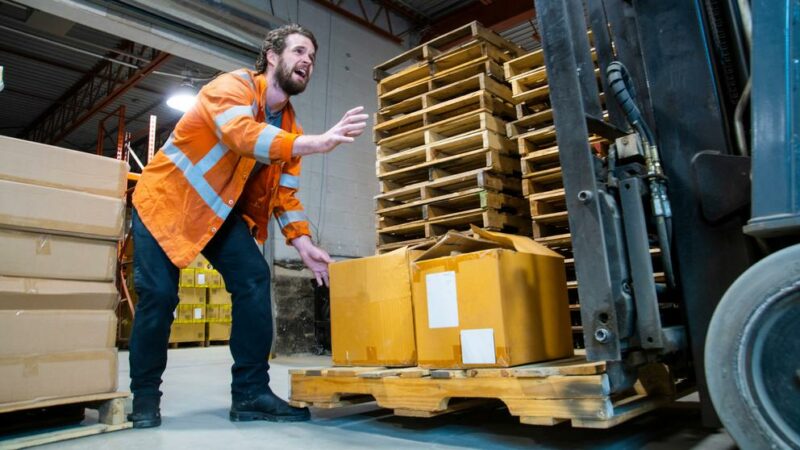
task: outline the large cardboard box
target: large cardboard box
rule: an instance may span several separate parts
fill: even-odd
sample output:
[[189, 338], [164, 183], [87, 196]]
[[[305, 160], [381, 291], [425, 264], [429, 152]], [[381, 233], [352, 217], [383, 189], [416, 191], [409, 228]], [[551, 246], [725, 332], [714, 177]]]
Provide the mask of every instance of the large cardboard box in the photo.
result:
[[115, 159], [34, 142], [0, 136], [0, 179], [78, 191], [117, 198], [122, 198], [126, 188], [128, 168], [126, 163]]
[[19, 355], [55, 353], [73, 351], [79, 349], [100, 349], [113, 347], [115, 343], [117, 319], [114, 311], [62, 310], [0, 310], [0, 357]]
[[114, 310], [118, 304], [119, 296], [115, 284], [110, 282], [99, 282], [13, 277], [0, 276], [0, 309], [7, 310], [11, 309], [30, 310], [62, 309], [67, 310]]
[[81, 192], [21, 183], [0, 179], [0, 226], [8, 228], [43, 231], [61, 234], [102, 239], [119, 240], [122, 236], [124, 216], [124, 199], [103, 196]]
[[5, 404], [28, 401], [111, 392], [116, 391], [118, 378], [117, 367], [117, 350], [113, 348], [81, 350], [57, 353], [20, 355], [0, 357], [0, 404]]
[[330, 300], [333, 364], [341, 366], [407, 366], [417, 364], [417, 355], [414, 333], [409, 264], [421, 252], [402, 248], [386, 254], [338, 262], [330, 264]]
[[474, 240], [485, 249], [464, 253], [464, 237], [456, 237], [456, 245], [435, 247], [413, 263], [413, 292], [418, 360], [419, 366], [429, 368], [505, 367], [572, 356], [573, 350], [563, 257], [527, 238], [491, 233], [480, 230], [482, 239]]
[[114, 281], [117, 253], [117, 246], [116, 242], [10, 230], [0, 228], [0, 275], [19, 277], [65, 279], [88, 281]]

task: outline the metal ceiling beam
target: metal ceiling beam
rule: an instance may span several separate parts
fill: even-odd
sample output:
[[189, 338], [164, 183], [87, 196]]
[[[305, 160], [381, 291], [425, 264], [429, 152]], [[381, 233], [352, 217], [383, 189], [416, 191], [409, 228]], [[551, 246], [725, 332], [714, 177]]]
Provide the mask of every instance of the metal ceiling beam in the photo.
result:
[[[52, 144], [57, 144], [99, 111], [124, 94], [171, 57], [171, 55], [148, 47], [127, 42], [123, 49], [139, 56], [145, 56], [151, 62], [137, 69], [120, 65], [104, 60], [99, 63], [85, 76], [65, 93], [58, 101], [35, 120], [17, 136], [25, 139]], [[133, 57], [108, 54], [112, 57], [116, 57], [129, 63], [137, 62]]]
[[[68, 64], [62, 61], [58, 61], [18, 50], [0, 45], [0, 52], [5, 52], [20, 57], [61, 69], [77, 73], [85, 74], [88, 69]], [[135, 86], [135, 89], [162, 96], [167, 94], [166, 93], [143, 86]]]
[[[360, 15], [352, 12], [340, 6], [340, 2], [336, 2], [332, 0], [312, 0], [317, 4], [322, 6], [344, 17], [397, 44], [402, 44], [402, 38], [391, 30], [390, 9], [381, 2], [377, 2], [378, 10], [371, 19], [363, 7], [362, 0], [358, 0], [361, 12]], [[377, 25], [377, 19], [382, 16], [385, 16], [388, 26], [388, 30]]]
[[484, 1], [472, 2], [466, 6], [442, 17], [436, 19], [435, 25], [425, 30], [419, 42], [424, 42], [473, 21], [477, 20], [486, 27], [498, 32], [519, 24], [527, 20], [532, 20], [536, 15], [531, 0], [513, 0], [493, 1], [488, 0]]

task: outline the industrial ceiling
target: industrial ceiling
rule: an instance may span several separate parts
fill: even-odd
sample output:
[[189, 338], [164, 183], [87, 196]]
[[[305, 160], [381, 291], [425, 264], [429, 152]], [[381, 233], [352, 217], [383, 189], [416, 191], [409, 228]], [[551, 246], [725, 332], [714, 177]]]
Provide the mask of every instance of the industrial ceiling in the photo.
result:
[[[117, 116], [124, 107], [125, 130], [132, 133], [132, 142], [141, 142], [146, 137], [151, 115], [158, 116], [157, 128], [162, 132], [173, 127], [182, 114], [166, 106], [165, 99], [188, 74], [198, 84], [203, 84], [218, 74], [252, 58], [265, 30], [287, 22], [277, 16], [273, 2], [266, 0], [260, 8], [251, 1], [118, 0], [99, 2], [92, 0], [61, 0], [45, 3], [28, 0], [0, 0], [0, 66], [4, 67], [5, 88], [0, 94], [0, 134], [50, 143], [82, 151], [94, 152], [97, 148], [99, 124], [105, 118], [104, 154], [111, 155], [115, 152]], [[507, 0], [498, 8], [499, 0], [466, 1], [462, 0], [312, 0], [312, 1], [407, 47], [473, 20], [478, 20], [526, 49], [538, 48], [532, 1]], [[87, 8], [102, 8], [103, 12], [124, 14], [151, 23], [153, 28], [175, 30], [199, 43], [194, 48], [217, 46], [213, 52], [222, 58], [196, 58], [191, 51], [176, 51], [182, 46], [174, 44], [171, 49], [155, 48], [160, 39], [142, 43], [102, 31], [59, 14], [63, 4], [82, 4]], [[153, 39], [150, 32], [142, 41]]]

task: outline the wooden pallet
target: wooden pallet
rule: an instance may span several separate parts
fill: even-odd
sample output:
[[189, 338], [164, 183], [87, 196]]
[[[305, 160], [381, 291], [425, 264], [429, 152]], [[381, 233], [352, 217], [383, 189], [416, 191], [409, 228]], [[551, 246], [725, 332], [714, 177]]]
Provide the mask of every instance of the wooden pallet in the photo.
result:
[[507, 122], [486, 112], [478, 112], [459, 115], [439, 122], [382, 139], [377, 144], [377, 157], [381, 159], [394, 154], [427, 145], [431, 145], [444, 140], [484, 130], [488, 130], [498, 134], [503, 134]]
[[[432, 160], [414, 166], [406, 167], [382, 173], [378, 177], [382, 194], [399, 190], [403, 190], [410, 186], [433, 181], [448, 177], [483, 169], [484, 171], [502, 175], [513, 176], [517, 178], [516, 186], [520, 185], [518, 180], [520, 164], [519, 159], [502, 153], [498, 150], [480, 148], [465, 153], [441, 157], [437, 156]], [[515, 190], [519, 193], [519, 187]]]
[[496, 151], [501, 155], [510, 155], [516, 159], [517, 153], [517, 145], [503, 135], [489, 130], [479, 130], [439, 141], [382, 157], [378, 157], [376, 163], [376, 174], [379, 179], [389, 177], [393, 174], [408, 169], [412, 169], [427, 165], [442, 165], [446, 167], [450, 161], [481, 151]]
[[376, 143], [388, 138], [425, 127], [429, 127], [455, 117], [462, 117], [482, 112], [486, 112], [498, 117], [508, 119], [513, 118], [515, 113], [512, 105], [507, 103], [487, 90], [479, 90], [428, 107], [422, 110], [385, 121], [374, 126], [374, 139]]
[[473, 225], [490, 230], [526, 235], [530, 235], [530, 221], [527, 217], [514, 213], [508, 213], [492, 208], [479, 207], [469, 210], [450, 213], [446, 211], [436, 211], [437, 216], [384, 227], [377, 231], [377, 247], [379, 251], [385, 250], [388, 246], [396, 247], [399, 242], [410, 242], [442, 236], [451, 230], [460, 231], [466, 231]]
[[379, 124], [405, 116], [470, 93], [483, 90], [511, 104], [511, 92], [508, 86], [496, 80], [485, 73], [481, 72], [475, 75], [461, 79], [449, 84], [444, 84], [438, 87], [432, 86], [421, 94], [387, 106], [382, 107], [376, 112], [375, 123]]
[[481, 168], [470, 171], [442, 176], [436, 176], [432, 181], [413, 184], [376, 196], [376, 201], [379, 213], [400, 206], [411, 204], [425, 204], [438, 199], [448, 198], [454, 194], [486, 190], [499, 193], [520, 194], [520, 183], [519, 179], [504, 176], [491, 170], [491, 168]]
[[[484, 42], [492, 45], [503, 54], [503, 61], [509, 60], [525, 53], [524, 49], [501, 37], [477, 22], [472, 22], [449, 32], [439, 36], [399, 55], [379, 65], [374, 68], [373, 76], [376, 81], [385, 83], [394, 79], [402, 78], [403, 74], [412, 71], [408, 69], [421, 65], [425, 65], [430, 61], [447, 55], [476, 42]], [[411, 67], [405, 67], [412, 61]], [[422, 63], [413, 63], [418, 60]]]
[[379, 110], [392, 107], [407, 102], [412, 103], [416, 97], [445, 86], [447, 86], [480, 74], [484, 74], [496, 81], [502, 82], [502, 68], [488, 57], [482, 57], [431, 75], [423, 79], [399, 86], [389, 91], [383, 91], [379, 85], [378, 90], [378, 106]]
[[[0, 405], [0, 421], [6, 425], [15, 424], [25, 424], [25, 431], [0, 438], [0, 449], [20, 449], [87, 436], [132, 428], [132, 423], [127, 420], [125, 413], [125, 401], [131, 394], [127, 392], [113, 392], [115, 393], [98, 394]], [[90, 425], [77, 425], [66, 427], [52, 428], [54, 423], [59, 423], [58, 417], [65, 414], [67, 419], [72, 419], [77, 410], [79, 416], [71, 423], [79, 423], [82, 419], [84, 409], [98, 410], [98, 423]], [[25, 421], [32, 421], [29, 425]]]
[[453, 370], [433, 370], [417, 368], [392, 369], [378, 368], [332, 368], [291, 370], [291, 403], [297, 407], [338, 408], [358, 403], [375, 401], [379, 407], [392, 409], [395, 415], [411, 417], [432, 417], [470, 408], [488, 400], [502, 401], [511, 414], [520, 418], [521, 424], [552, 425], [569, 421], [573, 427], [590, 428], [610, 428], [668, 403], [676, 398], [676, 386], [667, 367], [661, 364], [652, 364], [639, 369], [639, 380], [633, 389], [622, 393], [612, 393], [605, 362], [587, 362], [582, 355], [569, 359], [509, 368]]

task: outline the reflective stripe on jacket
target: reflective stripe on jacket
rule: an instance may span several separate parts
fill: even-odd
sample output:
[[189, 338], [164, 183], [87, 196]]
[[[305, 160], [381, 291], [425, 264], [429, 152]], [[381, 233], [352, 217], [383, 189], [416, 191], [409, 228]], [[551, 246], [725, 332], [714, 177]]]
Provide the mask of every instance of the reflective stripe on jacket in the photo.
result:
[[[260, 242], [266, 240], [269, 217], [274, 214], [287, 241], [303, 235], [310, 235], [308, 223], [301, 204], [294, 194], [299, 187], [300, 158], [291, 156], [294, 141], [302, 132], [290, 103], [283, 109], [281, 129], [265, 123], [266, 76], [244, 69], [218, 76], [199, 91], [196, 103], [179, 121], [169, 139], [146, 167], [133, 194], [133, 202], [144, 224], [177, 267], [185, 267], [196, 257], [221, 226], [233, 209], [237, 209], [248, 224], [255, 238]], [[255, 175], [250, 176], [257, 161], [264, 165]]]

